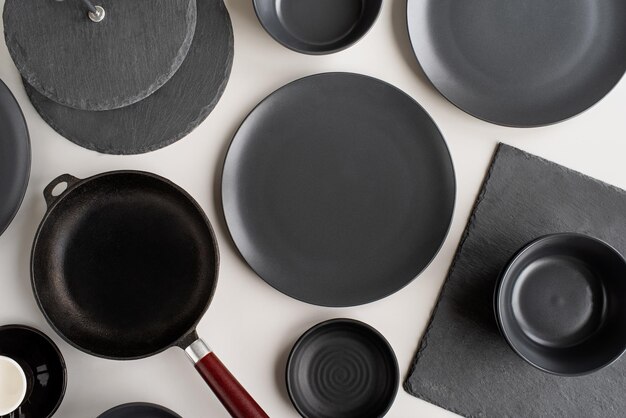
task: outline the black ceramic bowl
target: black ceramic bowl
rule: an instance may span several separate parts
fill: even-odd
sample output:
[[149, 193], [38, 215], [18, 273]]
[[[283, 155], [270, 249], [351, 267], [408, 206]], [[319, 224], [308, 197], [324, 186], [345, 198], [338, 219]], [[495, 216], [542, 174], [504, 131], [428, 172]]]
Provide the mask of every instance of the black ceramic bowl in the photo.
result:
[[382, 4], [381, 0], [253, 0], [255, 10], [259, 20], [265, 29], [274, 39], [288, 48], [298, 52], [315, 55], [326, 54], [340, 51], [352, 45], [368, 32], [375, 22], [379, 14]]
[[347, 319], [334, 319], [316, 325], [303, 334], [293, 347], [287, 363], [286, 379], [288, 392], [292, 402], [299, 413], [306, 418], [375, 418], [384, 416], [391, 406], [396, 396], [399, 380], [399, 371], [396, 357], [391, 347], [385, 338], [371, 326], [355, 320]]
[[580, 234], [563, 233], [544, 236], [528, 244], [513, 257], [501, 274], [494, 297], [495, 313], [501, 332], [513, 350], [529, 363], [541, 370], [558, 375], [571, 376], [588, 374], [610, 364], [626, 350], [626, 265], [626, 261], [619, 252], [601, 240]]
[[0, 355], [13, 359], [20, 365], [26, 376], [27, 384], [26, 396], [21, 406], [12, 414], [7, 417], [26, 418], [47, 418], [52, 416], [60, 405], [65, 393], [67, 376], [65, 363], [62, 355], [58, 348], [51, 339], [41, 332], [31, 327], [23, 325], [6, 325], [0, 327]]
[[162, 406], [150, 403], [136, 402], [134, 403], [129, 403], [117, 406], [101, 414], [98, 418], [182, 418], [178, 414]]

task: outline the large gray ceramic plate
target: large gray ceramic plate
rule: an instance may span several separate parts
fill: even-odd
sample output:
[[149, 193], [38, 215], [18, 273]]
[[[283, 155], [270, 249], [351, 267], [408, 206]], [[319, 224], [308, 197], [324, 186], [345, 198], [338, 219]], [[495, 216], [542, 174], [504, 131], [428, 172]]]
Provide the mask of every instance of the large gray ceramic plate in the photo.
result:
[[6, 229], [16, 214], [22, 202], [27, 186], [30, 173], [31, 156], [30, 141], [26, 123], [19, 105], [6, 85], [0, 80], [0, 235]]
[[461, 109], [479, 118], [501, 125], [524, 127], [547, 125], [575, 116], [595, 104], [615, 86], [626, 70], [626, 1], [620, 0], [408, 0], [407, 7], [409, 33], [415, 54], [426, 75], [442, 94]]
[[441, 133], [422, 107], [399, 89], [374, 78], [350, 73], [326, 73], [300, 79], [274, 92], [252, 111], [236, 133], [226, 157], [222, 181], [222, 194], [225, 217], [233, 240], [250, 266], [268, 283], [289, 296], [314, 304], [329, 306], [350, 306], [374, 301], [395, 292], [413, 280], [429, 263], [438, 251], [447, 233], [453, 212], [455, 193], [455, 179], [450, 154]]

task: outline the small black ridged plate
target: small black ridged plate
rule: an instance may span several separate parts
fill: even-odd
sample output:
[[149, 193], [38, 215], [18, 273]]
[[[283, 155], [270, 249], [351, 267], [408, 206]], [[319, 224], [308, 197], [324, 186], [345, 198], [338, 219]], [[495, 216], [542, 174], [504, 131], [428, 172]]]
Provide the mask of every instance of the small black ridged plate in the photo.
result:
[[229, 14], [222, 0], [197, 0], [198, 21], [194, 38], [187, 57], [180, 68], [164, 86], [142, 101], [120, 109], [96, 112], [79, 110], [60, 105], [42, 95], [24, 80], [26, 91], [34, 107], [45, 121], [60, 134], [81, 147], [109, 154], [139, 154], [162, 148], [184, 137], [204, 121], [217, 104], [228, 82], [233, 61], [234, 45], [233, 33]]
[[196, 0], [99, 0], [93, 2], [105, 9], [105, 18], [97, 24], [88, 18], [86, 6], [79, 0], [5, 0], [3, 17], [6, 43], [12, 58], [23, 78], [40, 93], [59, 104], [83, 110], [108, 110], [129, 105], [147, 97], [167, 82], [179, 68], [188, 53], [196, 26]]
[[579, 417], [594, 418], [623, 417], [626, 409], [626, 399], [623, 395], [626, 384], [626, 362], [623, 358], [598, 372], [582, 377], [560, 377], [539, 370], [528, 364], [511, 349], [498, 330], [493, 307], [494, 290], [500, 273], [512, 256], [529, 241], [547, 234], [563, 232], [577, 232], [598, 238], [610, 244], [622, 254], [626, 254], [626, 192], [566, 168], [505, 145], [500, 145], [479, 195], [430, 322], [417, 353], [415, 363], [405, 383], [406, 392], [459, 414], [470, 417]]
[[385, 338], [371, 326], [355, 320], [347, 319], [335, 319], [318, 324], [303, 334], [293, 347], [288, 360], [286, 376], [289, 395], [296, 409], [304, 418], [374, 418], [384, 416], [391, 406], [396, 396], [399, 379], [398, 363], [393, 350]]
[[159, 405], [148, 403], [137, 402], [135, 403], [131, 403], [120, 405], [109, 410], [100, 415], [98, 418], [182, 418], [178, 414], [166, 408]]
[[19, 105], [9, 89], [4, 83], [0, 80], [0, 234], [2, 234], [16, 215], [25, 194], [30, 174], [31, 162], [31, 152], [29, 134], [25, 120]]

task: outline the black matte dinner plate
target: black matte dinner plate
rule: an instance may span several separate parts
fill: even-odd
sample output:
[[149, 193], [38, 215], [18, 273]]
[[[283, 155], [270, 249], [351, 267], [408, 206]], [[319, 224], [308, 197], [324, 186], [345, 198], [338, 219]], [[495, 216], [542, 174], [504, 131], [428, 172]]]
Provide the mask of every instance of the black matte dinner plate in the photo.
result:
[[2, 234], [16, 215], [25, 194], [30, 173], [31, 155], [29, 135], [26, 123], [19, 105], [6, 85], [0, 80], [0, 234]]
[[513, 349], [524, 359], [541, 370], [560, 375], [580, 375], [593, 372], [611, 363], [626, 350], [626, 260], [614, 248], [600, 240], [580, 234], [563, 233], [545, 236], [530, 243], [514, 256], [502, 273], [495, 295], [495, 312], [502, 333]]
[[51, 339], [41, 332], [33, 328], [22, 325], [6, 325], [0, 327], [0, 355], [13, 359], [23, 368], [27, 379], [28, 387], [25, 399], [22, 404], [9, 418], [47, 418], [52, 416], [58, 408], [64, 396], [66, 387], [66, 366], [62, 355], [57, 347]]
[[351, 319], [333, 319], [319, 324], [308, 330], [295, 344], [288, 358], [286, 376], [288, 393], [296, 409], [304, 418], [375, 418], [384, 416], [392, 405], [397, 392], [399, 377], [398, 363], [393, 350], [385, 338], [371, 326]]
[[58, 104], [41, 94], [24, 80], [26, 91], [34, 107], [45, 121], [60, 134], [82, 147], [107, 154], [139, 154], [162, 148], [184, 137], [204, 121], [217, 104], [226, 87], [232, 66], [234, 50], [234, 41], [230, 17], [222, 0], [197, 0], [198, 20], [194, 38], [186, 58], [178, 70], [166, 84], [150, 96], [139, 102], [119, 109], [95, 112], [75, 109]]
[[551, 124], [570, 118], [589, 108], [607, 94], [620, 80], [626, 69], [626, 3], [622, 0], [482, 0], [470, 1], [448, 0], [408, 0], [407, 9], [409, 32], [414, 51], [421, 66], [433, 85], [450, 101], [466, 112], [489, 122], [508, 126], [527, 127]]
[[148, 403], [142, 403], [139, 402], [135, 403], [131, 403], [120, 405], [109, 410], [100, 415], [98, 418], [182, 418], [178, 414], [166, 408], [159, 405]]
[[420, 105], [400, 90], [384, 82], [367, 76], [348, 73], [324, 73], [300, 79], [274, 92], [253, 110], [236, 133], [226, 157], [222, 181], [223, 207], [229, 231], [242, 255], [253, 269], [268, 283], [289, 296], [314, 304], [330, 306], [349, 306], [374, 301], [395, 292], [413, 280], [432, 260], [446, 236], [453, 212], [455, 193], [455, 181], [452, 161], [447, 146], [438, 128]]
[[287, 1], [275, 0], [254, 0], [254, 7], [259, 20], [268, 33], [277, 41], [283, 45], [295, 51], [307, 54], [326, 54], [340, 51], [350, 46], [356, 42], [368, 32], [375, 22], [382, 6], [382, 0], [291, 0]]

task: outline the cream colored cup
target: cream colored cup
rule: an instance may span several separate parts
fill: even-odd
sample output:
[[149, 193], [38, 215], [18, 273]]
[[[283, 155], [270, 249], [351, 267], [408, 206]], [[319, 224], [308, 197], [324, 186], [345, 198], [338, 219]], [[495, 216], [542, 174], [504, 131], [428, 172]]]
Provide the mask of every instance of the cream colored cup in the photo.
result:
[[0, 416], [7, 415], [16, 410], [22, 403], [26, 395], [27, 389], [27, 381], [25, 373], [19, 364], [9, 357], [0, 356]]

